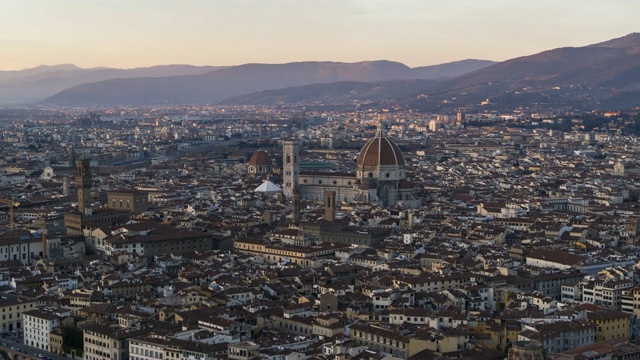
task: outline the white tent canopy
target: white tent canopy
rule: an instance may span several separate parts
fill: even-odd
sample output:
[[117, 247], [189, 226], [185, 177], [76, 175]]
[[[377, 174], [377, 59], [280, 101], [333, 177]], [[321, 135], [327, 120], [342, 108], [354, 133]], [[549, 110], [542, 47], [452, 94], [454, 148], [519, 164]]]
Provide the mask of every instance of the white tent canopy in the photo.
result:
[[265, 180], [261, 185], [253, 191], [268, 194], [272, 194], [281, 193], [282, 189], [269, 180]]

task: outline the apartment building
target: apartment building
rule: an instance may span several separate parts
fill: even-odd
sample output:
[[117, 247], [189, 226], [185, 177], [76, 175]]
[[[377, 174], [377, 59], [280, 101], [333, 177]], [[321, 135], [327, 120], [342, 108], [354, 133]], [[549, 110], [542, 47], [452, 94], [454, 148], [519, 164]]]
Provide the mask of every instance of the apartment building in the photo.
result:
[[2, 332], [10, 332], [18, 329], [22, 329], [24, 324], [23, 319], [23, 314], [28, 311], [35, 309], [37, 302], [31, 298], [15, 295], [8, 294], [4, 293], [0, 298], [0, 311], [2, 315], [1, 321], [2, 327]]
[[69, 309], [61, 308], [48, 307], [44, 308], [31, 310], [23, 313], [24, 325], [24, 342], [26, 345], [47, 351], [51, 351], [50, 336], [51, 332], [60, 325], [62, 318], [70, 316], [71, 312]]
[[623, 291], [629, 290], [634, 287], [634, 280], [611, 280], [605, 279], [603, 280], [595, 280], [584, 285], [582, 300], [584, 303], [593, 304], [610, 308], [618, 311], [622, 310], [622, 299]]
[[122, 328], [118, 326], [96, 325], [88, 325], [83, 330], [84, 347], [83, 355], [85, 360], [125, 360], [129, 359], [129, 338], [145, 334], [150, 330], [146, 328], [130, 329]]

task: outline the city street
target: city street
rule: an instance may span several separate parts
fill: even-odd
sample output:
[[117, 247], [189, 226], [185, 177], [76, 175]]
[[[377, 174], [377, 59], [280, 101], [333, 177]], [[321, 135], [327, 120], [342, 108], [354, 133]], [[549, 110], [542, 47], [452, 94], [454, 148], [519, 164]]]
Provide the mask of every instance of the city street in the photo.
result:
[[68, 360], [69, 358], [61, 356], [45, 351], [28, 346], [21, 343], [15, 342], [13, 339], [3, 338], [0, 341], [1, 346], [14, 350], [19, 350], [17, 351], [23, 350], [25, 354], [38, 358], [38, 354], [42, 354], [46, 358], [58, 360]]

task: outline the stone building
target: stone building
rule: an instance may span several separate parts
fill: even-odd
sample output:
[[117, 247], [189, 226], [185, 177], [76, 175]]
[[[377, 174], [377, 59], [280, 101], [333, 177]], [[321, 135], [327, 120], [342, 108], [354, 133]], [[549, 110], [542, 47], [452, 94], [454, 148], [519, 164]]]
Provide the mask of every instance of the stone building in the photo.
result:
[[420, 206], [420, 199], [416, 197], [414, 184], [406, 180], [406, 175], [404, 158], [398, 146], [384, 134], [383, 126], [379, 126], [375, 136], [364, 145], [358, 156], [355, 173], [343, 173], [327, 171], [307, 171], [299, 172], [298, 166], [299, 156], [299, 146], [296, 140], [288, 140], [283, 142], [283, 156], [284, 160], [283, 171], [283, 192], [290, 199], [294, 188], [298, 186], [301, 198], [305, 200], [324, 200], [326, 192], [335, 192], [335, 201], [350, 203], [370, 203], [385, 206], [393, 206], [400, 205], [409, 208], [416, 208]]
[[514, 343], [512, 347], [509, 349], [508, 356], [508, 360], [545, 360], [544, 352], [542, 346], [539, 342], [533, 341], [519, 341]]
[[91, 202], [92, 176], [89, 159], [79, 159], [77, 166], [77, 174], [75, 179], [77, 188], [78, 204], [77, 211], [65, 213], [64, 220], [66, 230], [68, 235], [81, 235], [84, 229], [101, 226], [113, 226], [125, 222], [130, 218], [131, 212], [126, 210], [102, 208], [98, 209], [93, 208]]
[[107, 208], [122, 211], [126, 211], [137, 214], [148, 211], [149, 204], [148, 201], [148, 193], [143, 191], [133, 190], [121, 190], [119, 191], [109, 191], [107, 194]]

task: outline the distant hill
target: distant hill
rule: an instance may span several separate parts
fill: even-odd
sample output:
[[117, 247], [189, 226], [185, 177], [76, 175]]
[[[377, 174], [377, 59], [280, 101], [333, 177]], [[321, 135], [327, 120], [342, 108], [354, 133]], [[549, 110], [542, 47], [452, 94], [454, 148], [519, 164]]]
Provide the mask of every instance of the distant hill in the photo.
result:
[[50, 66], [43, 65], [33, 68], [16, 71], [0, 71], [0, 103], [29, 103], [38, 102], [67, 88], [81, 84], [117, 78], [154, 77], [161, 77], [175, 75], [192, 75], [210, 72], [225, 67], [181, 65], [166, 65], [128, 69], [102, 68], [80, 68], [71, 64], [62, 64]]
[[623, 37], [587, 46], [554, 49], [497, 63], [480, 60], [469, 60], [426, 67], [410, 68], [403, 64], [384, 60], [353, 63], [321, 62], [302, 62], [283, 64], [248, 64], [230, 67], [198, 75], [186, 75], [113, 79], [74, 86], [46, 99], [45, 103], [76, 105], [158, 104], [162, 103], [185, 104], [211, 103], [238, 104], [294, 104], [307, 103], [340, 104], [381, 102], [386, 106], [390, 101], [404, 108], [428, 111], [444, 111], [457, 108], [497, 110], [508, 110], [518, 107], [549, 109], [573, 108], [585, 110], [640, 106], [640, 99], [636, 96], [640, 91], [640, 34], [633, 33]]
[[497, 63], [495, 61], [471, 59], [467, 59], [465, 60], [458, 61], [442, 64], [429, 66], [425, 66], [413, 68], [414, 77], [418, 79], [436, 79], [456, 77], [469, 72], [484, 68]]
[[[640, 91], [640, 34], [634, 33], [623, 37], [583, 47], [555, 49], [494, 64], [447, 79], [435, 82], [421, 83], [406, 83], [407, 91], [415, 90], [413, 94], [403, 97], [398, 94], [389, 94], [388, 100], [392, 100], [404, 108], [429, 111], [449, 110], [459, 108], [478, 108], [508, 110], [519, 106], [549, 108], [559, 108], [568, 107], [588, 109], [626, 108], [640, 105], [640, 99], [637, 95]], [[318, 102], [320, 93], [325, 104], [342, 103], [348, 90], [343, 84], [336, 89], [333, 85], [327, 85], [325, 90], [319, 85], [309, 88], [280, 89], [276, 92], [263, 92], [226, 99], [223, 103], [241, 104], [245, 102], [250, 104], [293, 103], [304, 102], [300, 94], [309, 93], [309, 102]], [[378, 101], [379, 95], [387, 93], [386, 89], [378, 89], [369, 100], [364, 96], [359, 96], [359, 101]], [[432, 77], [435, 73], [433, 67], [425, 69]], [[352, 89], [362, 94], [362, 84]], [[480, 102], [487, 99], [489, 104], [481, 107]], [[397, 88], [402, 88], [402, 82], [393, 85]], [[420, 71], [421, 67], [413, 70]]]
[[475, 103], [486, 98], [501, 97], [514, 92], [519, 94], [549, 92], [550, 97], [569, 97], [586, 103], [590, 98], [596, 106], [599, 102], [606, 102], [609, 96], [615, 94], [620, 97], [619, 92], [640, 90], [640, 34], [633, 33], [626, 36], [608, 41], [583, 47], [560, 48], [509, 60], [450, 79], [439, 82], [429, 89], [429, 94], [435, 101], [456, 98], [448, 103], [455, 106], [457, 101]]
[[238, 104], [249, 105], [273, 105], [286, 104], [290, 105], [301, 104], [321, 104], [344, 105], [351, 104], [355, 101], [360, 102], [374, 102], [391, 101], [412, 95], [433, 84], [434, 80], [391, 80], [380, 82], [341, 82], [314, 84], [296, 87], [292, 87], [276, 90], [268, 90], [237, 96], [218, 102], [222, 105], [234, 105]]
[[466, 60], [449, 65], [445, 64], [412, 69], [403, 64], [396, 62], [381, 60], [352, 63], [326, 62], [298, 62], [282, 64], [248, 64], [231, 67], [196, 76], [176, 76], [157, 78], [115, 79], [80, 85], [67, 89], [45, 100], [46, 103], [74, 105], [91, 104], [101, 105], [174, 103], [181, 104], [214, 103], [227, 98], [254, 92], [323, 83], [342, 82], [373, 82], [389, 80], [431, 79], [449, 74], [460, 74], [472, 68], [476, 69], [491, 62], [480, 60]]

